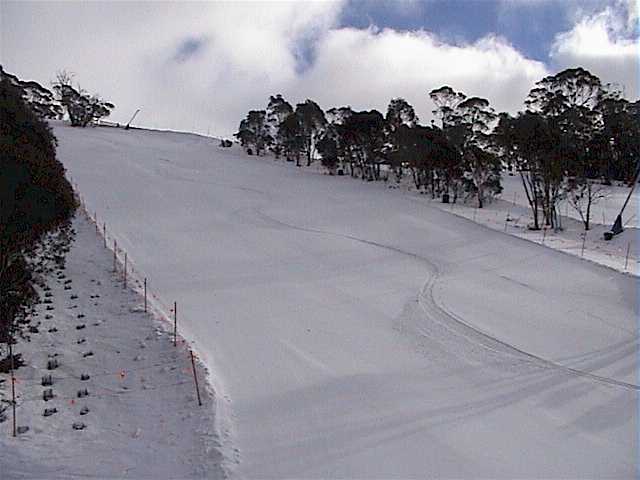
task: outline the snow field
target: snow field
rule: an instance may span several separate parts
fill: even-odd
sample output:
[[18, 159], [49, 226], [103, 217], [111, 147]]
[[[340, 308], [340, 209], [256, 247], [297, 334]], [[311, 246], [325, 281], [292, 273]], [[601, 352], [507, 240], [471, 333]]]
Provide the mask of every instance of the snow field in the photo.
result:
[[238, 464], [230, 473], [241, 478], [608, 477], [628, 478], [637, 474], [638, 388], [637, 279], [449, 214], [433, 202], [382, 186], [323, 175], [217, 147], [210, 139], [178, 133], [92, 129], [80, 133], [58, 124], [59, 155], [85, 196], [88, 209], [103, 218], [163, 300], [178, 300], [181, 330], [198, 348], [226, 408], [215, 412], [230, 426], [223, 443]]

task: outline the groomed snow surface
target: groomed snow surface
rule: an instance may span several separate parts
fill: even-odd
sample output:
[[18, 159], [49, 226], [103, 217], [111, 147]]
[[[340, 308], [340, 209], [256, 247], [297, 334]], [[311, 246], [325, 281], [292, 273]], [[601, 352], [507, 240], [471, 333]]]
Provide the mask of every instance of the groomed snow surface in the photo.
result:
[[[75, 181], [90, 212], [95, 212], [165, 304], [179, 303], [181, 333], [192, 342], [209, 369], [215, 396], [215, 418], [222, 445], [210, 455], [220, 454], [231, 476], [243, 478], [557, 478], [632, 477], [638, 475], [638, 327], [637, 278], [477, 224], [446, 211], [423, 197], [344, 177], [332, 177], [263, 158], [247, 157], [238, 148], [220, 149], [215, 140], [187, 134], [107, 128], [77, 130], [56, 124], [60, 158]], [[144, 458], [166, 462], [168, 449], [158, 448]]]

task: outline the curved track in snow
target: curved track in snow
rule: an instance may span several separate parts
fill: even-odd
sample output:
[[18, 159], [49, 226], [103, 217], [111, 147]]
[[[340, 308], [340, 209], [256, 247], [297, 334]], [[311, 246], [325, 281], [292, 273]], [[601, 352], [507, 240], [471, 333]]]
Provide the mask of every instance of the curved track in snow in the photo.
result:
[[303, 227], [284, 222], [268, 215], [256, 208], [256, 214], [276, 224], [296, 230], [330, 236], [339, 237], [399, 253], [419, 260], [427, 264], [432, 272], [417, 296], [419, 303], [425, 314], [445, 327], [454, 335], [463, 336], [477, 345], [496, 353], [516, 356], [548, 368], [559, 369], [568, 373], [611, 385], [632, 390], [640, 390], [640, 385], [625, 382], [569, 367], [526, 351], [481, 330], [449, 310], [434, 298], [433, 290], [440, 273], [437, 265], [427, 258], [415, 253], [374, 241], [349, 235], [317, 229]]

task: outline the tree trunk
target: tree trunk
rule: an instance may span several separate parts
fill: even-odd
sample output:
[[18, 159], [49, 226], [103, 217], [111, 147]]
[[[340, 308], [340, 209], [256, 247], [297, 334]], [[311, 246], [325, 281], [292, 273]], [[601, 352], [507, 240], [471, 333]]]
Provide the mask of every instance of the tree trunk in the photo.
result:
[[[534, 230], [540, 230], [539, 221], [539, 208], [538, 201], [537, 190], [534, 179], [525, 179], [525, 174], [521, 169], [520, 175], [524, 190], [529, 204], [533, 214], [534, 222]], [[527, 175], [531, 175], [530, 173]]]
[[589, 186], [588, 189], [587, 196], [588, 194], [587, 202], [586, 217], [585, 215], [584, 223], [585, 231], [588, 231], [590, 228], [590, 222], [591, 206], [592, 202], [591, 189]]
[[311, 164], [312, 152], [312, 140], [311, 136], [310, 136], [307, 141], [307, 166], [308, 168]]

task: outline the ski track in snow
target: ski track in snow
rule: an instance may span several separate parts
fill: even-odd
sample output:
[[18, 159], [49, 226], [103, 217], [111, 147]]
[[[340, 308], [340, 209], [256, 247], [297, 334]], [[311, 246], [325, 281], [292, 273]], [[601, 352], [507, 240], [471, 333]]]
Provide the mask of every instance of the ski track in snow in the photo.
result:
[[[434, 263], [421, 255], [388, 245], [350, 235], [298, 226], [287, 223], [268, 215], [256, 208], [254, 211], [259, 215], [277, 224], [296, 230], [312, 233], [340, 237], [391, 251], [414, 258], [426, 263], [432, 271], [432, 273], [417, 296], [418, 301], [424, 312], [431, 319], [436, 321], [455, 335], [463, 336], [477, 345], [496, 353], [510, 355], [528, 360], [545, 367], [562, 370], [572, 374], [607, 384], [633, 390], [640, 390], [640, 386], [568, 367], [526, 351], [499, 339], [473, 326], [466, 321], [447, 309], [445, 305], [436, 301], [433, 290], [439, 276], [439, 269]], [[459, 328], [454, 328], [451, 323], [456, 324], [466, 330], [466, 334]], [[527, 288], [532, 288], [527, 285], [515, 282]]]

